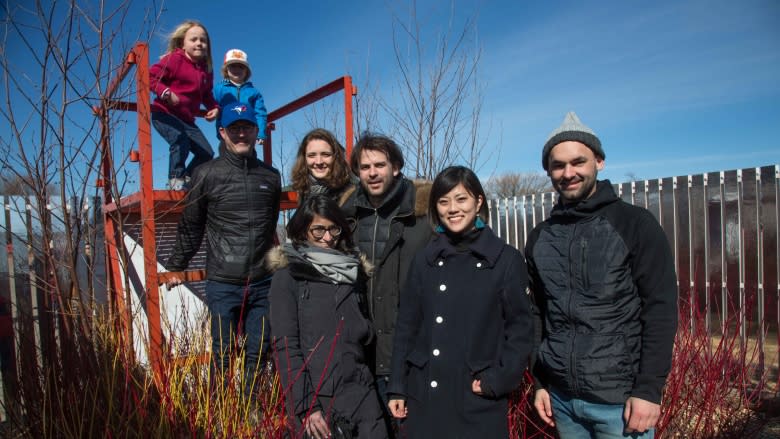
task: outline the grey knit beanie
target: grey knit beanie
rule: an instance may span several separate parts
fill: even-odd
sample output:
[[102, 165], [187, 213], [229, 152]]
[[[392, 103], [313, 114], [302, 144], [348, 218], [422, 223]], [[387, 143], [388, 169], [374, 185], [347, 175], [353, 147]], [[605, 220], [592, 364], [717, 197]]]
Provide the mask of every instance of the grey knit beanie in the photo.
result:
[[577, 141], [582, 143], [589, 147], [598, 158], [605, 159], [605, 154], [600, 141], [592, 129], [582, 123], [578, 117], [574, 112], [568, 112], [561, 125], [551, 133], [543, 148], [542, 159], [543, 168], [548, 171], [548, 157], [553, 147], [562, 142], [567, 141]]

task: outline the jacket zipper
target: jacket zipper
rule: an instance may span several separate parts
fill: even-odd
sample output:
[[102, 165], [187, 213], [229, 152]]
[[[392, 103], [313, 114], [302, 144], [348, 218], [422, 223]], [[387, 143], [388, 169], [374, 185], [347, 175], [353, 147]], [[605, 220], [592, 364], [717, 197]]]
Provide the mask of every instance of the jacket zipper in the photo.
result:
[[584, 289], [588, 290], [590, 286], [589, 283], [588, 269], [587, 256], [587, 249], [588, 245], [587, 240], [583, 237], [580, 242], [581, 258], [581, 269]]
[[[573, 280], [574, 280], [571, 254], [572, 250], [571, 246], [569, 246], [569, 289], [570, 291], [568, 299], [568, 316], [572, 329], [572, 334], [570, 354], [570, 364], [573, 392], [575, 397], [579, 397], [578, 382], [576, 370], [576, 357], [575, 348], [577, 345], [577, 326], [573, 317], [574, 315], [572, 310], [574, 299], [576, 292], [576, 284]], [[576, 230], [577, 226], [575, 223], [572, 233], [572, 237], [576, 236]]]
[[[248, 229], [249, 243], [254, 242], [254, 233], [252, 213], [251, 198], [249, 192], [248, 158], [243, 158], [244, 183], [245, 189], [244, 191], [245, 195], [245, 202], [247, 206]], [[251, 265], [252, 255], [248, 253], [246, 261], [247, 266], [246, 269], [248, 280], [252, 278]]]
[[[374, 218], [375, 218], [372, 236], [372, 242], [371, 261], [373, 265], [376, 265], [376, 242], [378, 226], [378, 209], [374, 209]], [[371, 276], [370, 281], [368, 292], [368, 298], [369, 314], [372, 320], [374, 319], [374, 307], [373, 300], [374, 286], [375, 276]]]

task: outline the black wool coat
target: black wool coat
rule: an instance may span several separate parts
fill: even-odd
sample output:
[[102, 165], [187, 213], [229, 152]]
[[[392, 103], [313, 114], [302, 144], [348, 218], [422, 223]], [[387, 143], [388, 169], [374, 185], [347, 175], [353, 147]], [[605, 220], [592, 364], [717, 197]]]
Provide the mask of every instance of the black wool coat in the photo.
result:
[[[507, 414], [509, 393], [520, 384], [533, 344], [533, 327], [527, 290], [528, 281], [523, 254], [496, 237], [490, 229], [484, 228], [469, 242], [456, 247], [446, 235], [439, 234], [415, 258], [402, 296], [394, 343], [392, 374], [388, 391], [391, 398], [401, 397], [407, 400], [408, 416], [403, 427], [408, 438], [446, 437], [451, 438], [508, 438]], [[473, 379], [481, 380], [482, 396], [473, 393], [471, 388]]]

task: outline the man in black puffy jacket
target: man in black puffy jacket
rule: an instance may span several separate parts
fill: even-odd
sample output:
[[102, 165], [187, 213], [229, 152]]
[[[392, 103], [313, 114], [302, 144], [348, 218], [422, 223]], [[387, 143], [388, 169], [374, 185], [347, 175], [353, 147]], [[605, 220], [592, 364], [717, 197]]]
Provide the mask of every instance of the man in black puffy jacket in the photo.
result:
[[529, 237], [525, 252], [528, 263], [531, 287], [540, 315], [541, 340], [537, 342], [533, 372], [537, 384], [534, 405], [543, 420], [556, 427], [562, 438], [605, 437], [653, 437], [655, 425], [659, 417], [662, 389], [670, 369], [673, 341], [677, 325], [677, 289], [673, 258], [667, 238], [657, 221], [647, 210], [625, 203], [617, 197], [608, 180], [597, 181], [598, 170], [603, 169], [605, 155], [598, 137], [571, 112], [550, 136], [543, 149], [542, 163], [560, 197], [549, 219], [537, 226]]
[[[264, 264], [264, 256], [272, 246], [280, 207], [281, 181], [279, 172], [258, 159], [254, 146], [258, 131], [255, 115], [251, 107], [241, 103], [233, 103], [222, 108], [220, 133], [225, 143], [219, 157], [196, 168], [185, 200], [186, 206], [179, 224], [176, 244], [166, 266], [171, 271], [186, 270], [190, 260], [197, 252], [205, 235], [207, 244], [206, 285], [205, 289], [207, 302], [211, 315], [212, 355], [215, 364], [223, 373], [227, 370], [237, 334], [245, 335], [245, 389], [251, 392], [257, 366], [265, 359], [270, 340], [268, 317], [268, 298], [271, 276]], [[182, 282], [181, 277], [173, 276], [167, 284], [169, 288]]]

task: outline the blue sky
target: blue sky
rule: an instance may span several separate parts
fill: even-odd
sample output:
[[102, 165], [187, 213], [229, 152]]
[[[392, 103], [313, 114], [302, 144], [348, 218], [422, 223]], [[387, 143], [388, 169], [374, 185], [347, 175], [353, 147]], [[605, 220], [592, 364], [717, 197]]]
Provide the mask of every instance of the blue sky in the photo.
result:
[[[573, 111], [601, 137], [607, 157], [602, 177], [623, 182], [629, 173], [644, 179], [780, 163], [780, 148], [776, 136], [780, 122], [780, 4], [777, 0], [628, 2], [622, 1], [567, 1], [541, 2], [470, 0], [443, 1], [419, 0], [417, 12], [425, 34], [432, 36], [446, 28], [449, 19], [456, 28], [468, 17], [476, 18], [476, 44], [483, 50], [479, 73], [484, 89], [483, 115], [485, 142], [495, 155], [478, 172], [483, 177], [507, 171], [541, 171], [540, 151], [549, 133], [559, 124], [567, 111]], [[226, 49], [240, 48], [248, 52], [254, 83], [264, 95], [270, 111], [313, 89], [345, 74], [351, 74], [360, 89], [368, 80], [378, 93], [391, 101], [398, 75], [392, 48], [392, 16], [407, 17], [408, 3], [399, 1], [347, 0], [342, 1], [234, 2], [229, 8], [213, 1], [173, 0], [146, 5], [161, 10], [155, 36], [150, 41], [153, 60], [164, 52], [165, 35], [186, 18], [202, 20], [212, 37], [212, 53], [218, 66]], [[275, 145], [293, 151], [299, 138], [311, 126], [301, 114], [277, 125]], [[166, 174], [167, 152], [164, 141], [155, 135], [156, 186], [161, 186]], [[140, 0], [126, 23], [141, 22], [144, 9]], [[216, 146], [213, 124], [198, 123]]]

